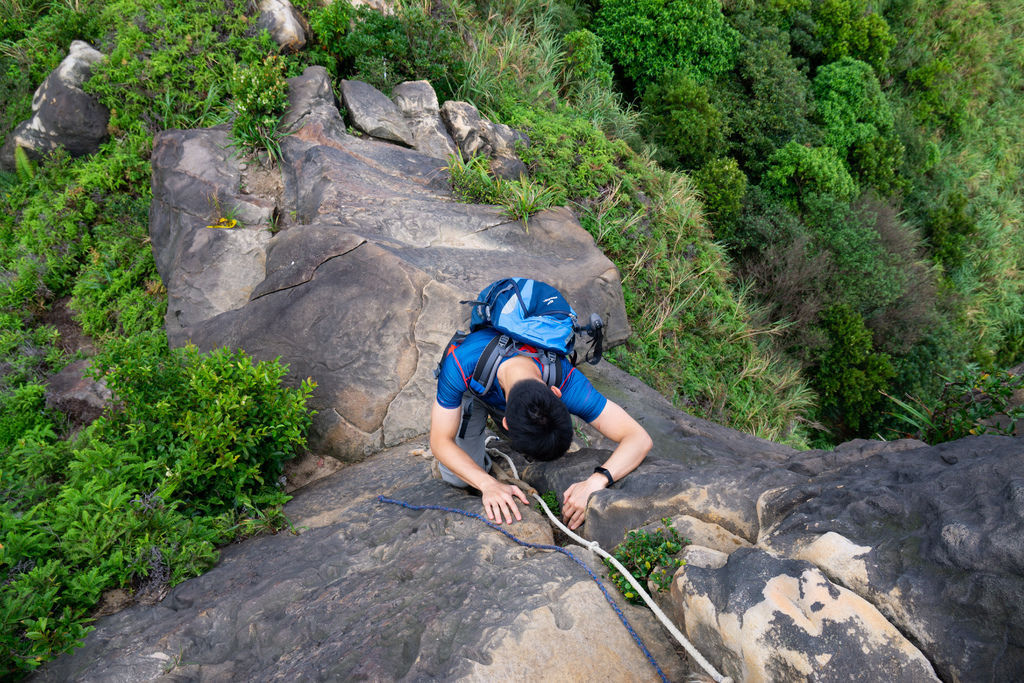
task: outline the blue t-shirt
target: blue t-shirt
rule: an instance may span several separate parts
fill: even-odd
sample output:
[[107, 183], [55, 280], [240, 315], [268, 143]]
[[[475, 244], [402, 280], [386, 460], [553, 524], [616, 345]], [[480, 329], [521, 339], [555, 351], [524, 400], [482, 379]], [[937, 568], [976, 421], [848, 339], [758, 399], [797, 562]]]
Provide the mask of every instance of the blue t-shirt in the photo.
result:
[[[460, 345], [445, 355], [438, 378], [437, 401], [444, 408], [457, 408], [461, 406], [464, 393], [469, 390], [468, 385], [481, 355], [487, 344], [498, 332], [492, 329], [483, 329], [468, 335]], [[607, 399], [597, 391], [583, 374], [575, 369], [569, 361], [561, 358], [563, 380], [559, 388], [562, 393], [561, 399], [569, 411], [589, 423], [598, 417], [605, 408]], [[490, 391], [481, 398], [487, 405], [503, 412], [506, 406], [506, 397], [499, 383], [495, 381]]]

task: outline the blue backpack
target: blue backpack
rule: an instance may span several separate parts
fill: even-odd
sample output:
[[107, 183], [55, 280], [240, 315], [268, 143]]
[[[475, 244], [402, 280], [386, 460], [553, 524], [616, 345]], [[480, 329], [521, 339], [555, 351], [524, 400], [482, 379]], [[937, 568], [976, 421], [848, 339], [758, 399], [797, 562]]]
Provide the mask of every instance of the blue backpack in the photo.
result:
[[[481, 397], [492, 388], [500, 361], [512, 355], [526, 355], [541, 361], [543, 381], [550, 386], [559, 386], [563, 381], [561, 358], [569, 357], [573, 365], [578, 364], [575, 343], [577, 333], [586, 333], [592, 344], [585, 360], [591, 364], [597, 364], [602, 356], [604, 322], [596, 313], [591, 315], [589, 324], [584, 328], [578, 325], [576, 312], [557, 289], [543, 282], [526, 278], [506, 278], [493, 283], [482, 290], [476, 300], [460, 302], [472, 305], [470, 333], [490, 327], [502, 333], [490, 341], [481, 354], [468, 388]], [[445, 349], [459, 344], [466, 335], [457, 331]]]

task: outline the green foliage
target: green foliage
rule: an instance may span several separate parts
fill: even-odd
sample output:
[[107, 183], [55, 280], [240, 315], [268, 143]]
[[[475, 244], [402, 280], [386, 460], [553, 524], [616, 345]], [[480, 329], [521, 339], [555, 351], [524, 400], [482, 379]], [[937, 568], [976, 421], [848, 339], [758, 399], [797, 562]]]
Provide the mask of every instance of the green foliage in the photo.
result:
[[731, 239], [732, 228], [741, 215], [743, 200], [748, 184], [747, 178], [734, 158], [719, 158], [711, 161], [698, 171], [694, 179], [704, 199], [705, 206], [715, 228], [716, 236], [720, 239]]
[[29, 158], [24, 148], [19, 145], [15, 147], [14, 155], [16, 176], [20, 182], [28, 182], [35, 177], [36, 169], [35, 165]]
[[911, 429], [909, 434], [902, 430], [899, 435], [920, 439], [932, 445], [972, 435], [988, 434], [1013, 435], [1016, 421], [1024, 419], [1024, 406], [1017, 397], [1024, 389], [1024, 376], [1011, 374], [1005, 371], [983, 372], [975, 365], [969, 365], [966, 371], [956, 379], [943, 377], [944, 385], [938, 401], [926, 403], [918, 398], [909, 397], [906, 401], [888, 395], [900, 410], [894, 416]]
[[589, 30], [581, 29], [566, 34], [562, 39], [565, 47], [565, 60], [562, 77], [563, 89], [567, 94], [575, 94], [580, 90], [586, 88], [594, 88], [608, 90], [612, 88], [612, 66], [604, 59], [601, 39]]
[[[652, 583], [658, 591], [668, 591], [676, 569], [683, 565], [683, 561], [675, 557], [689, 541], [681, 538], [669, 518], [663, 518], [661, 527], [653, 531], [641, 530], [632, 530], [628, 532], [624, 541], [617, 545], [611, 553], [645, 589]], [[644, 604], [643, 600], [620, 572], [616, 570], [609, 560], [605, 558], [604, 563], [609, 568], [611, 580], [629, 601], [634, 604]]]
[[138, 594], [155, 594], [210, 567], [217, 560], [216, 546], [253, 531], [279, 528], [285, 523], [279, 507], [287, 498], [279, 488], [280, 465], [302, 447], [310, 418], [304, 406], [312, 387], [308, 381], [295, 390], [280, 387], [285, 368], [275, 363], [253, 363], [244, 353], [221, 350], [204, 357], [193, 348], [169, 351], [162, 333], [148, 333], [110, 342], [94, 363], [118, 398], [118, 407], [87, 427], [74, 442], [59, 440], [39, 409], [43, 387], [27, 383], [5, 398], [0, 433], [9, 437], [17, 415], [27, 419], [35, 407], [36, 421], [15, 434], [0, 453], [0, 488], [5, 494], [0, 510], [0, 667], [5, 678], [29, 669], [75, 646], [88, 630], [89, 616], [104, 589], [120, 586]]
[[462, 40], [447, 18], [436, 18], [417, 5], [402, 5], [397, 13], [387, 15], [364, 6], [353, 9], [347, 0], [340, 0], [322, 8], [315, 8], [310, 11], [310, 23], [314, 40], [310, 47], [313, 59], [338, 77], [364, 81], [387, 93], [401, 81], [425, 79], [431, 82], [441, 101], [451, 98], [465, 68], [462, 58]]
[[967, 240], [978, 232], [977, 223], [967, 213], [968, 204], [966, 196], [959, 192], [953, 192], [946, 200], [945, 204], [932, 211], [926, 224], [929, 242], [931, 243], [933, 259], [944, 266], [949, 271], [955, 270], [962, 265], [967, 255]]
[[851, 57], [868, 63], [879, 73], [885, 73], [890, 52], [897, 40], [891, 33], [888, 24], [882, 16], [869, 10], [867, 0], [821, 0], [811, 3], [816, 24], [816, 36], [821, 42], [825, 60], [833, 61], [846, 57]]
[[465, 160], [459, 151], [449, 156], [447, 169], [453, 192], [460, 201], [468, 203], [484, 203], [502, 205], [504, 215], [522, 222], [524, 229], [528, 231], [528, 220], [532, 215], [557, 203], [561, 197], [561, 191], [548, 187], [524, 177], [512, 181], [504, 180], [491, 174], [487, 157], [478, 156]]
[[311, 421], [304, 404], [312, 390], [312, 382], [304, 381], [299, 390], [282, 390], [277, 387], [287, 368], [278, 364], [252, 362], [243, 352], [220, 349], [202, 357], [194, 347], [164, 353], [162, 334], [143, 334], [123, 340], [111, 340], [95, 361], [96, 372], [104, 376], [110, 389], [125, 403], [124, 409], [107, 417], [96, 432], [112, 435], [130, 431], [141, 449], [155, 449], [151, 471], [144, 482], [150, 487], [160, 486], [162, 497], [178, 499], [199, 512], [214, 514], [236, 508], [275, 489], [283, 465], [304, 443], [305, 431]]
[[7, 448], [26, 432], [50, 424], [44, 400], [46, 388], [43, 384], [25, 383], [6, 391], [0, 392], [0, 448]]
[[814, 143], [820, 142], [820, 134], [810, 120], [813, 109], [813, 98], [806, 70], [792, 54], [789, 34], [771, 22], [776, 18], [759, 6], [737, 13], [729, 18], [730, 23], [741, 35], [737, 64], [733, 73], [718, 86], [718, 97], [730, 123], [730, 147], [752, 180], [757, 182], [771, 154], [791, 140]]
[[719, 75], [731, 69], [735, 61], [739, 35], [725, 23], [718, 0], [673, 1], [657, 0], [606, 0], [601, 2], [594, 19], [594, 29], [612, 60], [641, 92], [661, 79], [666, 72], [675, 69], [687, 70], [701, 83], [711, 82]]
[[831, 423], [855, 432], [872, 420], [895, 372], [889, 355], [874, 352], [872, 338], [861, 316], [844, 304], [836, 304], [823, 314], [822, 323], [828, 337], [828, 345], [820, 358], [815, 383], [821, 394], [821, 410]]
[[644, 90], [643, 107], [646, 115], [645, 132], [647, 139], [658, 147], [654, 158], [665, 166], [692, 169], [698, 168], [717, 156], [723, 149], [727, 129], [726, 122], [720, 111], [711, 104], [708, 90], [699, 84], [686, 72], [679, 70], [668, 72]]
[[268, 55], [259, 63], [239, 67], [232, 78], [231, 90], [234, 101], [235, 114], [232, 124], [232, 136], [235, 144], [244, 151], [250, 153], [265, 149], [273, 159], [280, 159], [280, 134], [278, 127], [281, 117], [288, 105], [287, 85], [283, 72], [285, 64], [277, 55]]
[[[544, 503], [553, 515], [560, 518], [561, 512], [558, 495], [556, 491], [547, 491], [540, 496]], [[534, 507], [539, 511], [543, 512], [540, 503], [536, 503]]]
[[767, 170], [762, 179], [762, 187], [795, 210], [805, 208], [818, 197], [824, 196], [847, 202], [853, 199], [858, 189], [836, 150], [828, 146], [810, 147], [791, 141], [771, 156]]
[[902, 161], [902, 146], [895, 136], [893, 113], [870, 64], [847, 57], [820, 68], [813, 82], [816, 99], [816, 113], [825, 126], [825, 143], [847, 158], [849, 165], [859, 176], [884, 193], [890, 192], [896, 188], [896, 171]]

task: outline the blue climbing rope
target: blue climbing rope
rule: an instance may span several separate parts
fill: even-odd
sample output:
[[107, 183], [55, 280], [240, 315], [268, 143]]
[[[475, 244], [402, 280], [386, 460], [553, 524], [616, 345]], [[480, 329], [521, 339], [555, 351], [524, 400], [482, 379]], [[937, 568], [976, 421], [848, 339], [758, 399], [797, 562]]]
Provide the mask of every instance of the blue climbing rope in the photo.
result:
[[530, 548], [557, 551], [567, 556], [583, 568], [596, 583], [606, 599], [648, 660], [657, 672], [663, 683], [670, 682], [625, 616], [597, 575], [582, 561], [565, 548], [559, 546], [533, 543], [521, 540], [500, 526], [478, 514], [459, 509], [435, 505], [417, 505], [379, 495], [376, 499], [380, 502], [394, 504], [412, 510], [433, 510], [454, 513], [480, 520], [488, 526], [500, 532], [519, 545]]

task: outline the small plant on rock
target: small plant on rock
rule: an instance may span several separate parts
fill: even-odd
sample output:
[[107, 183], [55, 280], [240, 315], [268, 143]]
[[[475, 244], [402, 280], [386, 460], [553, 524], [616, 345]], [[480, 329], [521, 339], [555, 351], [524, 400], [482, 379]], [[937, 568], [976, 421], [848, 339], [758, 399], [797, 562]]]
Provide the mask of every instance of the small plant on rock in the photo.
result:
[[232, 91], [235, 101], [235, 115], [232, 127], [232, 136], [236, 145], [248, 153], [266, 150], [272, 159], [281, 159], [280, 142], [281, 134], [278, 129], [280, 118], [288, 105], [287, 86], [284, 76], [284, 63], [277, 55], [268, 55], [262, 62], [239, 68], [232, 79]]
[[[659, 591], [667, 591], [670, 586], [675, 570], [684, 564], [682, 560], [675, 557], [689, 541], [680, 537], [674, 527], [670, 518], [661, 518], [662, 526], [654, 531], [636, 530], [628, 532], [625, 540], [614, 548], [612, 555], [643, 585], [653, 583]], [[634, 604], [644, 604], [642, 599], [624, 576], [606, 558], [605, 563], [609, 567], [611, 580], [629, 601]]]

